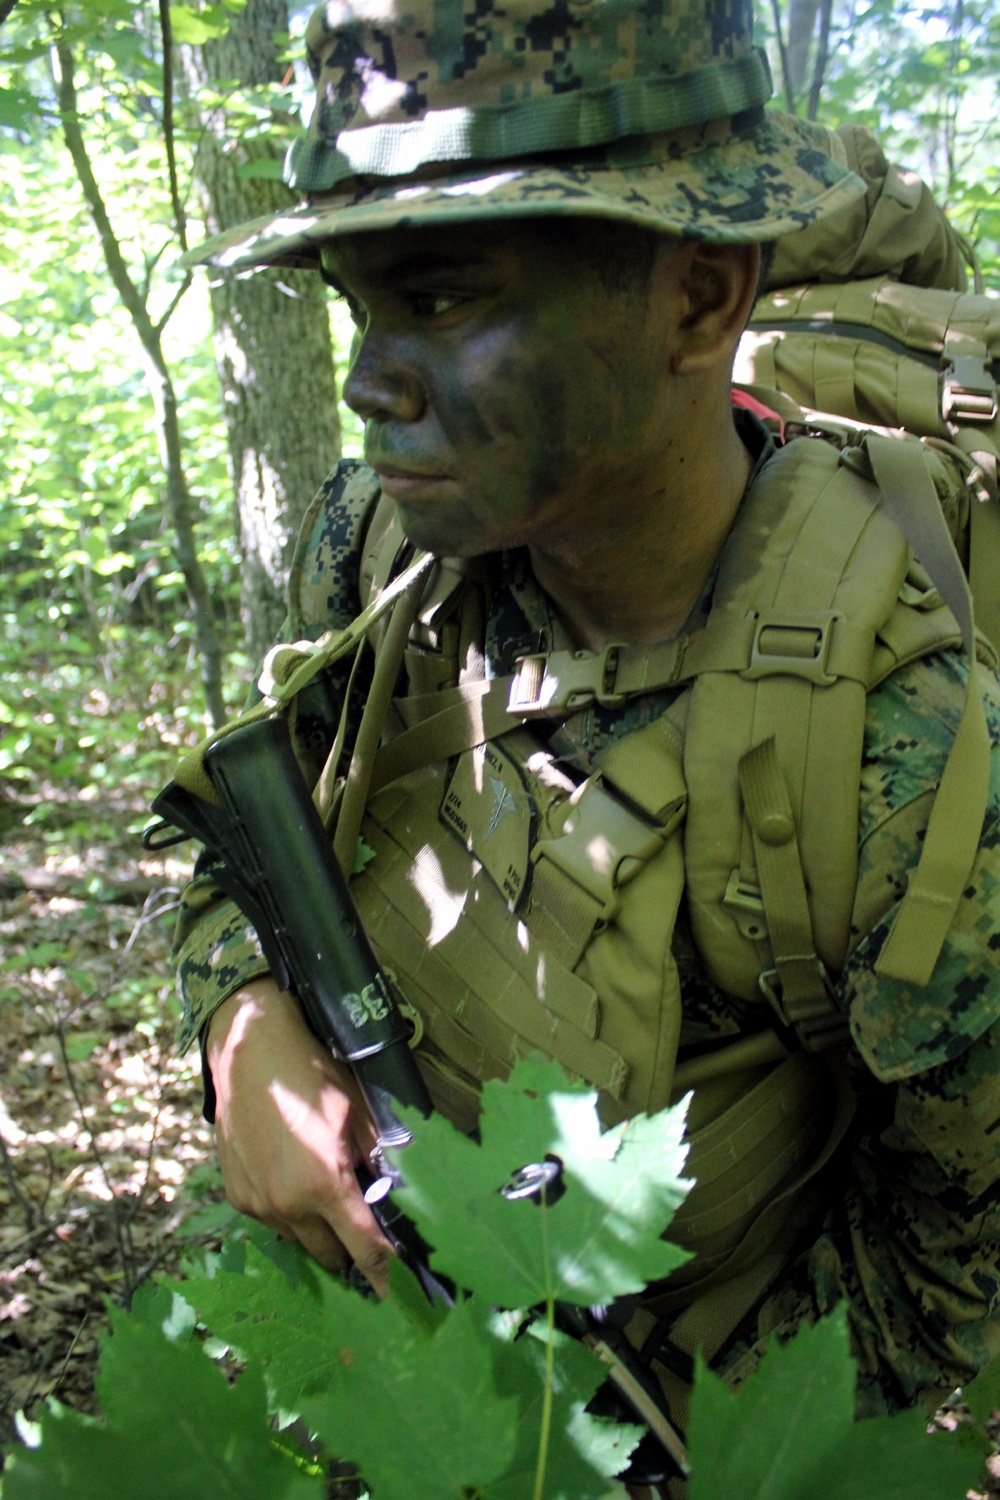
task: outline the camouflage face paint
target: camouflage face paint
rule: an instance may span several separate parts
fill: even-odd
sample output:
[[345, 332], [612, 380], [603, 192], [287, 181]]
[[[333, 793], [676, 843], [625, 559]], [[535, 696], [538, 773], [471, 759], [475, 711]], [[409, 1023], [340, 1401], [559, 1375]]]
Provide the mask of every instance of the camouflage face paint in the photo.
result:
[[646, 499], [649, 473], [661, 464], [670, 441], [663, 408], [669, 377], [656, 321], [634, 283], [623, 291], [608, 286], [588, 251], [587, 230], [527, 222], [357, 236], [324, 248], [326, 274], [347, 294], [362, 332], [344, 388], [345, 399], [366, 421], [366, 457], [397, 504], [407, 533], [418, 545], [460, 556], [524, 544], [556, 546], [599, 517], [606, 522], [610, 496]]

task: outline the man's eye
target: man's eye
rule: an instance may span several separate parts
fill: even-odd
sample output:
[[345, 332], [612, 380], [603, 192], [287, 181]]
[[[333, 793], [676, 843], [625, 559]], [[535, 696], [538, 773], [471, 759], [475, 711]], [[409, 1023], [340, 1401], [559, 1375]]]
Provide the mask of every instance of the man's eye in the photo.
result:
[[450, 311], [463, 300], [459, 295], [434, 292], [419, 293], [411, 293], [409, 299], [412, 311], [418, 318], [431, 318], [441, 316]]

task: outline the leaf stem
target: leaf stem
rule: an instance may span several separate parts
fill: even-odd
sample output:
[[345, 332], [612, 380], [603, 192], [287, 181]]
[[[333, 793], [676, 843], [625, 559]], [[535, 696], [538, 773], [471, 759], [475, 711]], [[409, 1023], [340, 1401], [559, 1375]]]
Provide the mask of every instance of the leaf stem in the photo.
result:
[[551, 1283], [551, 1267], [548, 1230], [548, 1206], [543, 1197], [539, 1209], [543, 1216], [542, 1236], [546, 1282], [546, 1344], [545, 1373], [538, 1453], [533, 1494], [533, 1500], [543, 1500], [552, 1414], [554, 1378], [554, 1309], [555, 1303]]

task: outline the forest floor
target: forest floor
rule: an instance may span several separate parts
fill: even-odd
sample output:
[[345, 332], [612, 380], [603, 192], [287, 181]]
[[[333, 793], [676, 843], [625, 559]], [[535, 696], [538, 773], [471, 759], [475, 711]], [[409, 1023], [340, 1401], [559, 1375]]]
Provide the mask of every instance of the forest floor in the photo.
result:
[[[0, 799], [0, 1272], [0, 1450], [17, 1440], [18, 1413], [32, 1421], [50, 1396], [83, 1413], [97, 1410], [93, 1383], [109, 1302], [122, 1306], [154, 1275], [175, 1273], [193, 1250], [215, 1246], [231, 1219], [202, 1106], [198, 1053], [180, 1058], [174, 1045], [178, 1011], [169, 952], [178, 895], [190, 873], [189, 848], [152, 855], [142, 849], [138, 833], [146, 816], [143, 799], [98, 792], [83, 808], [66, 804], [65, 793], [42, 787], [26, 821]], [[1000, 1500], [1000, 1452], [983, 1484], [969, 1500]], [[331, 1478], [330, 1497], [357, 1493]], [[936, 1420], [950, 1427], [960, 1418], [946, 1410]]]
[[152, 1273], [174, 1271], [192, 1245], [209, 1243], [228, 1211], [212, 1151], [210, 1129], [201, 1118], [198, 1056], [178, 1057], [174, 1043], [177, 1009], [168, 954], [177, 896], [190, 870], [182, 857], [146, 855], [135, 832], [145, 808], [101, 794], [84, 807], [67, 805], [63, 791], [42, 788], [28, 825], [8, 816], [0, 845], [0, 1272], [0, 1442], [10, 1442], [17, 1411], [31, 1418], [49, 1395], [80, 1411], [94, 1410], [93, 1378], [107, 1300], [123, 1305]]

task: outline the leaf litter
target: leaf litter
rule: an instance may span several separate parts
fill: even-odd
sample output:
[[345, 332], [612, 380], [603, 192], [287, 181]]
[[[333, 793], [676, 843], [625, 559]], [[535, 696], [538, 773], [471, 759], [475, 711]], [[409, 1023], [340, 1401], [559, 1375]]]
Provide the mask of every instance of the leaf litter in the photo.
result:
[[7, 827], [0, 848], [0, 1291], [0, 1443], [10, 1444], [18, 1411], [33, 1419], [50, 1395], [81, 1412], [95, 1411], [94, 1374], [108, 1305], [127, 1306], [135, 1290], [161, 1269], [173, 1270], [196, 1232], [228, 1216], [207, 1124], [202, 1119], [197, 1057], [178, 1058], [175, 1046], [177, 1011], [169, 952], [175, 904], [189, 867], [178, 858], [146, 855], [135, 832], [145, 813], [141, 800], [100, 796], [85, 807], [94, 843], [76, 826], [65, 828], [65, 793], [51, 788], [50, 815], [34, 827]]

